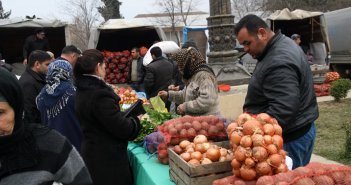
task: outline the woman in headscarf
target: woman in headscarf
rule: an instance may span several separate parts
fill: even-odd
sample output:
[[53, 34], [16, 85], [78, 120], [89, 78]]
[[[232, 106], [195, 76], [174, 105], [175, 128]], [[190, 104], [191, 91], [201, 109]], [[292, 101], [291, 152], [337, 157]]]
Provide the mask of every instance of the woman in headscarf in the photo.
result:
[[42, 123], [56, 130], [66, 137], [76, 148], [79, 152], [81, 147], [81, 139], [82, 135], [80, 125], [74, 108], [75, 104], [75, 99], [76, 89], [73, 84], [73, 70], [71, 65], [68, 61], [64, 60], [56, 60], [48, 66], [48, 72], [46, 78], [46, 84], [37, 97], [36, 102], [39, 111], [40, 111]]
[[95, 49], [90, 49], [83, 52], [78, 59], [74, 69], [74, 75], [77, 88], [76, 99], [76, 110], [83, 132], [82, 155], [92, 176], [92, 179], [95, 185], [129, 185], [133, 184], [133, 178], [128, 158], [127, 151], [128, 141], [132, 141], [138, 136], [141, 126], [138, 117], [126, 117], [124, 112], [120, 111], [119, 103], [120, 99], [114, 92], [110, 86], [106, 84], [104, 80], [105, 74], [105, 65], [101, 52]]
[[23, 98], [22, 91], [15, 76], [4, 69], [0, 68], [0, 185], [48, 185], [57, 182], [67, 185], [91, 185], [92, 183], [89, 173], [82, 159], [77, 151], [72, 146], [67, 139], [54, 130], [50, 130], [46, 126], [37, 124], [23, 124], [22, 120], [23, 110]]
[[168, 98], [168, 100], [174, 102], [179, 105], [177, 109], [177, 112], [182, 115], [200, 116], [201, 115], [219, 115], [219, 105], [217, 81], [215, 75], [213, 71], [206, 63], [205, 59], [201, 55], [199, 51], [194, 48], [190, 47], [189, 48], [185, 48], [176, 53], [172, 57], [172, 59], [177, 62], [179, 70], [182, 75], [184, 82], [186, 86], [183, 90], [179, 91], [161, 91], [157, 94], [163, 98]]

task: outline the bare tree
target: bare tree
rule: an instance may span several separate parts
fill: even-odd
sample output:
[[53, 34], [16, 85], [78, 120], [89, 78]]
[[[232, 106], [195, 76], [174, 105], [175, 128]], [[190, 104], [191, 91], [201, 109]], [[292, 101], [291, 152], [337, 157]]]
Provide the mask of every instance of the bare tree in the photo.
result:
[[105, 4], [102, 6], [98, 7], [98, 10], [100, 14], [104, 17], [105, 21], [112, 19], [123, 18], [123, 17], [120, 13], [120, 7], [122, 4], [123, 3], [118, 0], [103, 0], [101, 1]]
[[0, 1], [0, 19], [5, 19], [9, 18], [9, 17], [11, 14], [11, 10], [7, 12], [5, 12], [2, 5], [2, 1]]
[[97, 9], [97, 8], [101, 3], [101, 2], [94, 0], [68, 0], [68, 3], [65, 8], [66, 12], [69, 17], [71, 17], [73, 25], [71, 27], [72, 43], [73, 43], [82, 49], [87, 49], [90, 35], [90, 32], [92, 28], [97, 26], [98, 24], [102, 22], [102, 18], [99, 13]]
[[156, 17], [156, 22], [164, 26], [170, 26], [172, 30], [172, 32], [176, 37], [178, 45], [180, 45], [180, 39], [177, 33], [176, 28], [179, 23], [183, 23], [186, 26], [191, 25], [191, 21], [195, 21], [193, 20], [188, 20], [188, 17], [192, 11], [196, 10], [196, 6], [198, 5], [199, 1], [197, 0], [156, 0], [156, 4], [160, 9], [162, 13], [166, 13], [167, 15], [167, 19], [165, 19], [161, 17]]
[[232, 11], [236, 18], [240, 19], [249, 13], [260, 12], [261, 16], [263, 16], [267, 14], [265, 11], [266, 0], [248, 0], [242, 1], [244, 0], [231, 0], [232, 6]]

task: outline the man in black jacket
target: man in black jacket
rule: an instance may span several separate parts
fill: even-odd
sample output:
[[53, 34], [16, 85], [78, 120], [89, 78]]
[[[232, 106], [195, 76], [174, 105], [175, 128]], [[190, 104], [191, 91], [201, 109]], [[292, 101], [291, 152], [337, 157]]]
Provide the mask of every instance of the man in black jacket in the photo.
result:
[[254, 58], [258, 60], [257, 65], [250, 80], [244, 106], [244, 111], [249, 113], [256, 114], [264, 112], [277, 119], [283, 130], [284, 148], [293, 160], [293, 168], [304, 166], [309, 163], [313, 148], [315, 137], [315, 127], [314, 122], [318, 117], [318, 107], [313, 86], [312, 74], [306, 57], [301, 48], [297, 45], [289, 38], [280, 33], [274, 33], [261, 18], [254, 15], [247, 15], [239, 21], [235, 29], [235, 33], [240, 44], [244, 46], [244, 50]]
[[151, 49], [150, 52], [153, 59], [151, 63], [146, 66], [146, 74], [144, 79], [144, 83], [147, 96], [149, 98], [156, 96], [157, 96], [158, 92], [162, 90], [167, 90], [169, 85], [174, 84], [173, 73], [174, 71], [173, 64], [164, 57], [162, 56], [162, 52], [161, 48], [156, 46]]
[[44, 51], [39, 50], [35, 50], [30, 54], [29, 58], [29, 62], [24, 72], [21, 76], [19, 80], [20, 85], [22, 89], [24, 97], [24, 123], [41, 123], [41, 119], [39, 110], [37, 108], [35, 101], [37, 96], [45, 84], [45, 79], [48, 68], [48, 66], [51, 62], [51, 58], [49, 54]]
[[24, 44], [23, 49], [23, 55], [24, 59], [23, 64], [27, 64], [27, 60], [32, 51], [37, 50], [49, 51], [50, 49], [49, 43], [47, 38], [45, 37], [45, 33], [43, 28], [40, 28], [36, 29], [34, 34], [27, 37]]

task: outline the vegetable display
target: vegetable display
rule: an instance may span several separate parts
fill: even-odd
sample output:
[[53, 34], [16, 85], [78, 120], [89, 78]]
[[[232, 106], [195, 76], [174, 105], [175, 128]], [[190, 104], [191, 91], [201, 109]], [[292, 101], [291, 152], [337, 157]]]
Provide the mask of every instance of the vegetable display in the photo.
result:
[[233, 169], [233, 173], [235, 176], [247, 181], [255, 180], [262, 176], [268, 175], [272, 175], [288, 171], [288, 167], [285, 163], [286, 154], [283, 148], [282, 129], [276, 120], [265, 113], [261, 113], [257, 115], [250, 115], [246, 113], [239, 115], [237, 120], [228, 125], [227, 129], [227, 133], [234, 152], [234, 158], [231, 163]]

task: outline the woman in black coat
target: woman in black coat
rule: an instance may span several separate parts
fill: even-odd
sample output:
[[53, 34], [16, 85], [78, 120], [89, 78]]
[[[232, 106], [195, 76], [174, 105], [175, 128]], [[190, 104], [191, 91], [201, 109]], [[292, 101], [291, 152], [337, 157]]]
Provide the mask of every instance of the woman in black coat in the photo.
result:
[[77, 87], [75, 108], [81, 125], [83, 134], [82, 151], [82, 156], [91, 174], [94, 185], [111, 185], [122, 184], [129, 185], [133, 184], [132, 174], [127, 155], [127, 146], [128, 142], [136, 138], [141, 128], [139, 119], [135, 117], [126, 118], [124, 113], [120, 111], [119, 104], [120, 99], [109, 86], [104, 82], [105, 72], [105, 65], [102, 54], [98, 50], [92, 49], [84, 51], [78, 59], [74, 69], [75, 82]]

